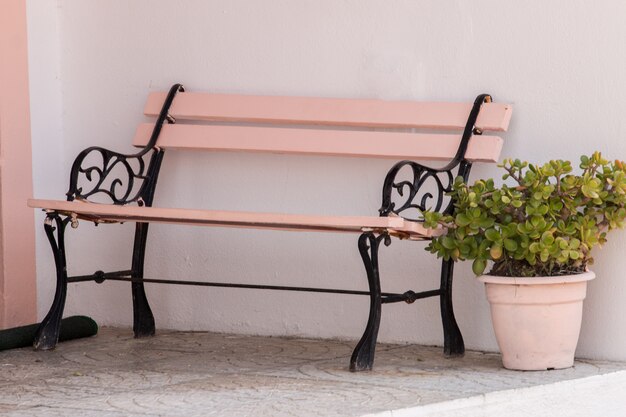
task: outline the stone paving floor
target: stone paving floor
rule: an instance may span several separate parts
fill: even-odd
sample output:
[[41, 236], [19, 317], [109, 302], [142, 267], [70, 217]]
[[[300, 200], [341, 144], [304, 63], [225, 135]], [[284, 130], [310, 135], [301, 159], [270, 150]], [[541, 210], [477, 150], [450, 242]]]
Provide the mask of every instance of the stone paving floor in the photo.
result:
[[566, 370], [539, 372], [514, 372], [502, 369], [499, 355], [468, 351], [464, 358], [444, 359], [440, 348], [411, 345], [378, 345], [375, 371], [352, 374], [346, 369], [354, 342], [241, 336], [196, 332], [160, 331], [155, 338], [133, 339], [130, 329], [103, 328], [97, 337], [61, 343], [54, 352], [35, 352], [29, 348], [0, 352], [0, 415], [21, 416], [329, 416], [358, 416], [485, 394], [490, 392], [527, 387], [625, 370], [625, 363], [578, 361], [574, 367]]

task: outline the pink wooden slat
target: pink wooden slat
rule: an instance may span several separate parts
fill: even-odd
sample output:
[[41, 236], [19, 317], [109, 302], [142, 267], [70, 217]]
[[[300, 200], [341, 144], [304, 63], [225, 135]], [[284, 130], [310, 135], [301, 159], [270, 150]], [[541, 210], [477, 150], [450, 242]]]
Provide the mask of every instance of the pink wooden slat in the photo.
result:
[[224, 211], [189, 209], [128, 206], [121, 206], [73, 201], [46, 200], [28, 199], [28, 206], [32, 208], [39, 208], [61, 212], [68, 214], [75, 213], [81, 217], [90, 220], [129, 221], [142, 221], [181, 224], [232, 227], [242, 227], [268, 229], [348, 232], [360, 232], [364, 229], [385, 230], [405, 233], [414, 238], [422, 238], [442, 234], [442, 229], [426, 229], [419, 223], [407, 221], [399, 217], [357, 216], [326, 216]]
[[[260, 122], [276, 124], [308, 124], [402, 128], [462, 129], [465, 125], [472, 103], [456, 103], [371, 100], [363, 99], [308, 98], [296, 97], [230, 95], [186, 92], [177, 94], [169, 113], [177, 119], [246, 122]], [[507, 131], [513, 107], [507, 104], [495, 103], [485, 103], [482, 108], [476, 126], [486, 131]], [[150, 93], [144, 111], [146, 115], [157, 116], [167, 93]]]
[[[211, 125], [192, 125], [174, 124], [164, 126], [157, 144], [161, 148], [233, 151], [244, 151], [305, 154], [397, 159], [449, 160], [456, 154], [460, 140], [460, 135], [440, 134], [424, 134], [396, 132], [329, 130]], [[484, 135], [472, 137], [465, 157], [471, 161], [494, 162], [498, 161], [503, 142], [500, 137]], [[133, 142], [134, 146], [143, 146], [148, 143], [153, 126], [147, 123], [138, 127]]]

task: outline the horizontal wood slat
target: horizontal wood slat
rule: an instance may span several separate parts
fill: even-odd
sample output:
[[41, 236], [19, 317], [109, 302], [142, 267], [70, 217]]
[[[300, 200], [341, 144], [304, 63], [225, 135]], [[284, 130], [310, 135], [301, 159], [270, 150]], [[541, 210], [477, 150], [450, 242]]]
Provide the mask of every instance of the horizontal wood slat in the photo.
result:
[[90, 221], [98, 220], [107, 221], [151, 222], [228, 227], [239, 227], [281, 230], [303, 231], [354, 232], [358, 233], [364, 230], [386, 230], [394, 234], [404, 235], [408, 238], [417, 239], [422, 239], [441, 234], [444, 230], [438, 229], [425, 229], [421, 223], [407, 221], [400, 217], [356, 216], [328, 216], [226, 211], [128, 206], [121, 206], [75, 201], [69, 201], [28, 199], [28, 206], [32, 208], [39, 208], [67, 214], [76, 213], [78, 217]]
[[[187, 149], [304, 154], [379, 158], [421, 160], [450, 160], [456, 153], [460, 140], [460, 135], [369, 131], [328, 130], [293, 128], [276, 128], [241, 126], [164, 124], [157, 146], [166, 149]], [[482, 135], [472, 137], [465, 158], [471, 161], [492, 162], [498, 161], [502, 147], [502, 139], [495, 136]], [[138, 127], [133, 142], [134, 146], [145, 146], [148, 142], [153, 126], [145, 122]]]
[[[177, 94], [169, 113], [177, 119], [194, 120], [270, 123], [275, 124], [308, 124], [400, 128], [461, 129], [465, 126], [472, 104], [468, 103], [456, 103], [397, 101], [358, 99], [315, 98], [270, 96], [230, 95], [189, 92]], [[513, 108], [509, 104], [493, 103], [485, 103], [475, 125], [485, 131], [507, 131]], [[149, 95], [144, 111], [145, 115], [154, 116], [158, 115], [167, 93], [154, 92]]]

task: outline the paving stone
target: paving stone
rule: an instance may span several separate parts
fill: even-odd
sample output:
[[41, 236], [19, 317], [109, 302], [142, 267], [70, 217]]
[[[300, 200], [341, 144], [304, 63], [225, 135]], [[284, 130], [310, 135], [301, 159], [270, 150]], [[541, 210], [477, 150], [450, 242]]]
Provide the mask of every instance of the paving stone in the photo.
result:
[[540, 372], [515, 372], [502, 369], [499, 355], [479, 352], [467, 352], [464, 358], [445, 359], [441, 348], [412, 345], [378, 345], [374, 371], [355, 373], [348, 372], [348, 362], [354, 342], [226, 335], [213, 333], [161, 331], [153, 338], [134, 339], [129, 329], [102, 328], [97, 337], [61, 343], [55, 351], [36, 352], [29, 348], [0, 352], [0, 414], [11, 416], [256, 416], [356, 416], [410, 409], [502, 391], [520, 389], [599, 375], [606, 375], [626, 369], [626, 363], [579, 360], [571, 369]]

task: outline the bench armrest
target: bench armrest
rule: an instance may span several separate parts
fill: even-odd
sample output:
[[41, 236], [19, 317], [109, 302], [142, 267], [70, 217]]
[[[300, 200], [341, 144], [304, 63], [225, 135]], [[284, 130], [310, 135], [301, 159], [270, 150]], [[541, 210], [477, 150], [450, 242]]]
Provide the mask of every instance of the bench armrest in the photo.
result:
[[[388, 173], [384, 181], [383, 190], [382, 206], [379, 210], [380, 216], [387, 216], [396, 215], [412, 221], [423, 221], [423, 211], [430, 210], [437, 212], [450, 213], [454, 210], [454, 201], [448, 197], [446, 202], [446, 194], [450, 192], [454, 183], [455, 177], [460, 177], [467, 182], [472, 164], [464, 158], [470, 140], [473, 135], [481, 135], [483, 131], [475, 126], [480, 111], [483, 104], [492, 100], [489, 94], [480, 94], [475, 100], [467, 120], [455, 157], [446, 165], [440, 168], [429, 167], [410, 160], [401, 161], [394, 165]], [[456, 176], [451, 172], [456, 169]], [[408, 175], [404, 174], [408, 170]]]
[[[71, 168], [69, 189], [66, 194], [68, 202], [77, 199], [91, 201], [91, 197], [108, 200], [107, 202], [117, 205], [123, 205], [131, 203], [151, 206], [163, 152], [156, 144], [163, 125], [167, 120], [169, 124], [176, 122], [169, 114], [169, 110], [177, 93], [185, 90], [181, 84], [174, 84], [170, 89], [164, 101], [158, 117], [155, 123], [148, 143], [137, 153], [127, 155], [96, 146], [85, 149], [76, 158]], [[150, 161], [144, 161], [145, 156]]]
[[412, 221], [423, 221], [423, 212], [429, 210], [440, 212], [447, 212], [453, 209], [453, 201], [445, 194], [451, 191], [456, 176], [464, 176], [461, 171], [455, 176], [452, 171], [455, 167], [432, 168], [413, 161], [404, 160], [399, 162], [393, 166], [385, 177], [382, 196], [382, 204], [379, 212], [381, 216], [391, 216], [396, 215]]
[[94, 146], [83, 150], [76, 158], [71, 168], [69, 189], [66, 194], [68, 202], [77, 199], [98, 202], [105, 202], [117, 205], [123, 205], [135, 202], [143, 205], [145, 197], [146, 189], [150, 186], [154, 164], [154, 160], [160, 153], [159, 148], [154, 149], [148, 162], [144, 160], [145, 152], [127, 155], [104, 148]]

